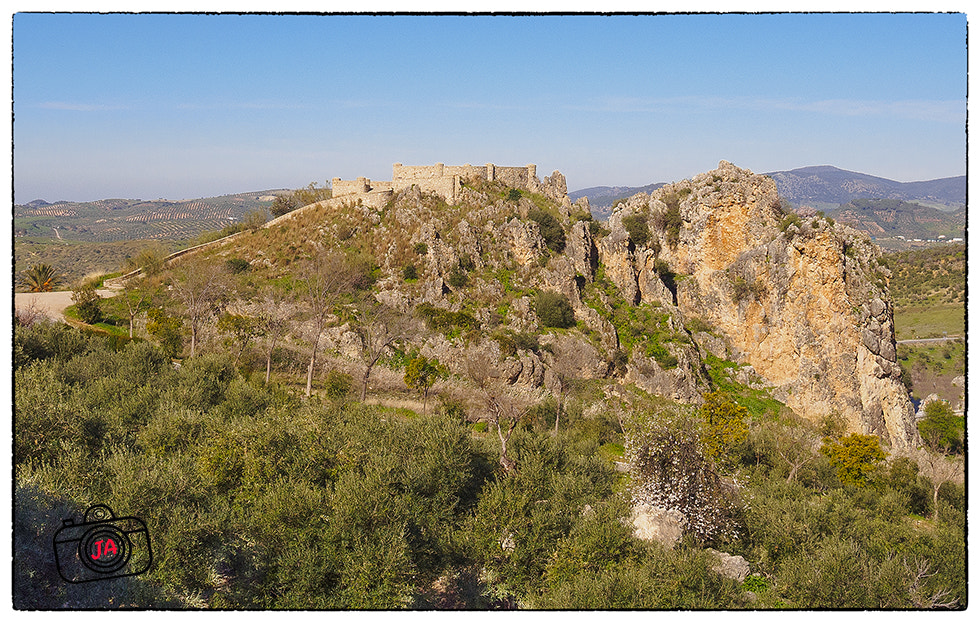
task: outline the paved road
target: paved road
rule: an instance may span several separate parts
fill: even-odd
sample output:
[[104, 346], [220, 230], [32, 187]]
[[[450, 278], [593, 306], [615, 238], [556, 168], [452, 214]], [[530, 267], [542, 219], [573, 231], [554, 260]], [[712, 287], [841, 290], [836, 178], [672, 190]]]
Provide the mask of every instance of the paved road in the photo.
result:
[[948, 341], [955, 341], [963, 339], [961, 336], [950, 336], [952, 337], [934, 338], [913, 339], [905, 340], [897, 340], [896, 344], [919, 344], [934, 343]]
[[[15, 293], [15, 308], [19, 310], [28, 308], [33, 302], [39, 310], [43, 311], [49, 318], [60, 321], [64, 321], [64, 309], [73, 304], [71, 291], [58, 291], [56, 292], [32, 293]], [[103, 298], [114, 296], [119, 292], [103, 289], [96, 292]]]

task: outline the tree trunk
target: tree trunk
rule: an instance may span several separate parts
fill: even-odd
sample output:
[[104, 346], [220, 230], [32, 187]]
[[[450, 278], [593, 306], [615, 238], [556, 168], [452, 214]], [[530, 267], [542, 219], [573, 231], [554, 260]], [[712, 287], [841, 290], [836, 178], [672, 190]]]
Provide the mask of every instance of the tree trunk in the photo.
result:
[[362, 381], [361, 402], [365, 402], [366, 398], [366, 393], [369, 377], [374, 364], [373, 362], [366, 365], [366, 368], [363, 377]]
[[312, 380], [315, 367], [318, 344], [320, 337], [319, 333], [318, 333], [313, 345], [312, 353], [310, 363], [308, 368], [306, 392], [306, 396], [310, 398], [312, 391]]
[[277, 340], [277, 336], [274, 335], [267, 353], [267, 362], [265, 382], [268, 386], [271, 376], [271, 360], [273, 355]]

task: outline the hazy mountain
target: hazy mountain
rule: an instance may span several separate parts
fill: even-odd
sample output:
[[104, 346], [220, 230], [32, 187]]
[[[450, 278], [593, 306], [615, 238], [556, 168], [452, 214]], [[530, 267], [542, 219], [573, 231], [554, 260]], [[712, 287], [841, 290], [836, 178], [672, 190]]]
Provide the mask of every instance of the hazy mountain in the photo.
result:
[[964, 206], [966, 202], [966, 177], [962, 176], [915, 182], [900, 182], [828, 166], [814, 166], [785, 171], [770, 172], [765, 174], [774, 179], [781, 195], [796, 205], [826, 206], [826, 204], [843, 204], [855, 199], [889, 199], [938, 205], [953, 209]]
[[[966, 177], [962, 176], [915, 182], [901, 182], [845, 170], [830, 166], [812, 166], [792, 170], [765, 173], [775, 181], [780, 195], [798, 207], [805, 206], [828, 210], [857, 198], [877, 199], [889, 199], [919, 203], [951, 212], [966, 205]], [[573, 201], [583, 196], [588, 197], [596, 218], [607, 218], [612, 205], [618, 200], [640, 192], [649, 192], [664, 185], [664, 182], [639, 187], [601, 186], [570, 192], [569, 196]]]
[[616, 186], [612, 187], [606, 186], [593, 187], [568, 193], [572, 202], [584, 196], [589, 198], [589, 202], [593, 209], [598, 208], [610, 208], [618, 199], [627, 198], [637, 193], [642, 192], [648, 193], [665, 185], [664, 181], [639, 187], [632, 187]]

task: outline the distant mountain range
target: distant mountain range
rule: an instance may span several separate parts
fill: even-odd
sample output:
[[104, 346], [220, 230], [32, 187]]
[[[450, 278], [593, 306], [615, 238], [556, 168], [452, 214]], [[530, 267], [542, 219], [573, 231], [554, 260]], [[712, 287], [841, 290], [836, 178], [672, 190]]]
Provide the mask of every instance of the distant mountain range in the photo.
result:
[[[917, 182], [900, 182], [828, 166], [812, 166], [786, 171], [764, 173], [773, 178], [781, 195], [797, 207], [807, 206], [822, 210], [834, 209], [854, 199], [888, 199], [913, 202], [947, 211], [952, 211], [966, 206], [966, 177], [962, 176]], [[631, 196], [639, 192], [649, 192], [666, 184], [662, 182], [639, 187], [595, 187], [568, 193], [573, 201], [583, 196], [588, 197], [594, 213], [599, 218], [607, 217], [612, 206], [617, 200]]]

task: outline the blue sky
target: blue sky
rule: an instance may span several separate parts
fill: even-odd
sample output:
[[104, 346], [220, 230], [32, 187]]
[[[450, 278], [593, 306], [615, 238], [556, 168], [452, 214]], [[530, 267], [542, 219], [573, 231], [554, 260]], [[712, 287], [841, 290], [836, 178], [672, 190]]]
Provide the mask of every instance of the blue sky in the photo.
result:
[[601, 185], [637, 185], [683, 179], [714, 168], [722, 158], [758, 172], [827, 164], [905, 182], [966, 174], [967, 17], [963, 14], [835, 14], [479, 17], [449, 16], [109, 15], [19, 13], [13, 18], [14, 201], [92, 200], [111, 197], [181, 199], [273, 188], [294, 188], [336, 177], [390, 179], [392, 164], [537, 164], [540, 178], [560, 169], [572, 190]]

